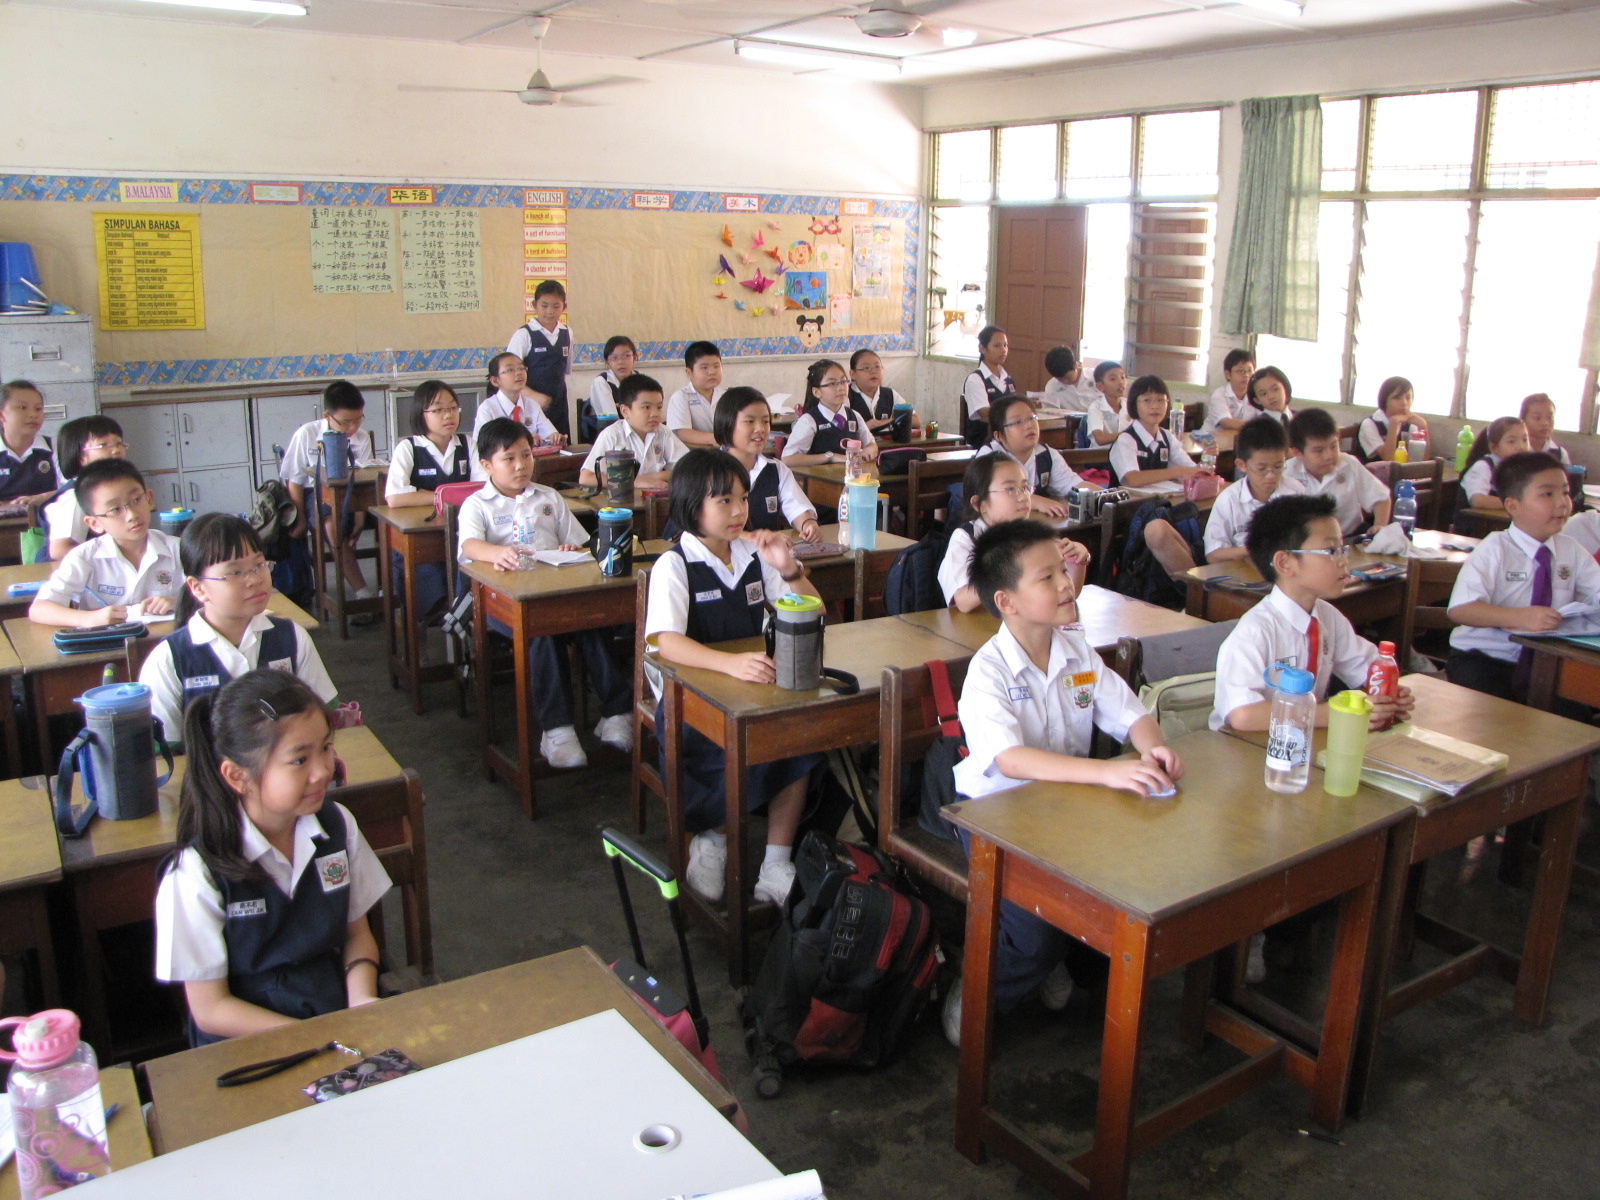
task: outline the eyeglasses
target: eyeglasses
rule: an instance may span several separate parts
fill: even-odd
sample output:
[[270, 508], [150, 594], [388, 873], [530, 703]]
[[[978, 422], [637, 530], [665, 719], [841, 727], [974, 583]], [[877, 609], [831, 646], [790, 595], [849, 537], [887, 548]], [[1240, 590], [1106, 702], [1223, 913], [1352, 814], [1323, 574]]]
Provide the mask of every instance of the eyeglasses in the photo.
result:
[[145, 492], [124, 504], [116, 505], [100, 513], [90, 514], [102, 519], [123, 519], [131, 517], [138, 511], [149, 508], [152, 502], [149, 492]]
[[364, 414], [359, 414], [349, 418], [340, 418], [330, 414], [327, 418], [329, 423], [341, 429], [359, 428], [364, 418]]
[[1024, 482], [1020, 484], [1001, 488], [990, 489], [989, 495], [1004, 494], [1019, 502], [1026, 500], [1032, 495], [1034, 490], [1033, 486]]
[[232, 584], [244, 584], [260, 577], [269, 571], [270, 564], [264, 561], [254, 566], [249, 568], [231, 570], [217, 576], [198, 576], [202, 580]]
[[1285, 470], [1285, 464], [1279, 464], [1274, 466], [1259, 466], [1247, 465], [1245, 469], [1250, 474], [1258, 477], [1281, 476]]
[[1290, 550], [1289, 553], [1299, 556], [1312, 556], [1325, 557], [1337, 560], [1342, 559], [1348, 559], [1350, 555], [1350, 546], [1342, 546], [1335, 548], [1305, 548]]
[[121, 438], [99, 442], [86, 444], [82, 449], [86, 452], [100, 452], [107, 451], [111, 452], [126, 451], [126, 443]]
[[459, 405], [448, 406], [432, 407], [423, 410], [426, 414], [445, 415], [457, 415], [462, 411]]
[[849, 381], [845, 379], [832, 380], [824, 381], [815, 386], [819, 388], [834, 388], [847, 386]]
[[1001, 426], [1001, 429], [1006, 430], [1038, 424], [1039, 419], [1037, 415], [1030, 412], [1028, 415], [1016, 421], [1009, 422]]

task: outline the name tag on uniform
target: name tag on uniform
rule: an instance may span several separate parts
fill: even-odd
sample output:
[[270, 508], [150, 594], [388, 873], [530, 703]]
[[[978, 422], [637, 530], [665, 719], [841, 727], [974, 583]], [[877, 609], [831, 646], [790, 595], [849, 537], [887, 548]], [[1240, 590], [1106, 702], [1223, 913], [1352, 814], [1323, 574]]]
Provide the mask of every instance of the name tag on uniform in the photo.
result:
[[509, 513], [504, 515], [495, 515], [492, 520], [492, 524], [497, 526], [509, 524], [514, 520]]
[[770, 514], [774, 514], [778, 512], [779, 502], [779, 498], [775, 495], [766, 497], [766, 511]]
[[418, 468], [416, 474], [424, 476], [436, 476], [438, 472], [437, 468]]
[[1504, 578], [1508, 582], [1527, 582], [1529, 579], [1529, 574], [1525, 571], [1507, 571]]
[[747, 605], [758, 605], [763, 603], [765, 599], [764, 584], [758, 580], [747, 585], [746, 591]]
[[220, 677], [214, 674], [191, 677], [187, 677], [182, 680], [182, 686], [184, 690], [193, 690], [220, 687]]
[[1074, 702], [1078, 708], [1086, 708], [1092, 705], [1094, 685], [1096, 676], [1093, 671], [1072, 674], [1063, 678], [1064, 686], [1072, 691]]
[[1008, 690], [1009, 699], [1014, 702], [1031, 700], [1031, 689], [1027, 686], [1011, 687]]
[[267, 910], [265, 900], [259, 898], [230, 902], [227, 907], [226, 919], [242, 918], [265, 915]]
[[720, 590], [710, 590], [696, 593], [695, 592], [694, 599], [696, 603], [710, 603], [715, 602], [721, 598], [721, 594]]
[[270, 661], [267, 665], [268, 669], [276, 670], [293, 675], [293, 664], [292, 659], [288, 658]]
[[325, 894], [348, 886], [350, 874], [347, 851], [337, 852], [314, 860], [322, 890]]
[[115, 597], [120, 597], [124, 595], [127, 589], [125, 587], [108, 584], [102, 584], [94, 588], [94, 590], [104, 596]]

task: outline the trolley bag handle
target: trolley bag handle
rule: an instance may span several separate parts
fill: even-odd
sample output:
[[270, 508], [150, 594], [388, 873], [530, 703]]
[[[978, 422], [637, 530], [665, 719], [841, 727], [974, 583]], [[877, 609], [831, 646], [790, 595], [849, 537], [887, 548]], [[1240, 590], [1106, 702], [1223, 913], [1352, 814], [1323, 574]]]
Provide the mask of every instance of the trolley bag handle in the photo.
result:
[[601, 832], [604, 850], [611, 862], [635, 959], [641, 967], [648, 967], [623, 868], [624, 862], [653, 878], [666, 903], [683, 964], [689, 1014], [703, 1047], [710, 1045], [710, 1028], [702, 1007], [686, 937], [686, 923], [683, 917], [678, 880], [669, 867], [635, 840], [612, 827], [604, 827]]

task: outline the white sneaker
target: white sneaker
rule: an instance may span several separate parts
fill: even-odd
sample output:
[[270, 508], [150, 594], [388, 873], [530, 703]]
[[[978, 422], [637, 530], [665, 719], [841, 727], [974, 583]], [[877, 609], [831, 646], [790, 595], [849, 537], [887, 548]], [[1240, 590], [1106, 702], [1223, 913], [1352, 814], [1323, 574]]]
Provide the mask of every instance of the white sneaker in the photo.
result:
[[959, 1049], [962, 1014], [962, 979], [958, 976], [946, 995], [942, 1010], [942, 1027], [944, 1035], [951, 1046]]
[[1264, 955], [1265, 932], [1259, 932], [1251, 936], [1246, 971], [1246, 982], [1252, 984], [1260, 983], [1265, 979], [1267, 972]]
[[756, 900], [782, 905], [787, 899], [795, 877], [795, 867], [792, 861], [763, 863], [753, 892]]
[[631, 752], [633, 745], [633, 720], [632, 713], [601, 718], [594, 730], [596, 737], [606, 744], [625, 753]]
[[685, 877], [687, 884], [699, 895], [709, 901], [720, 901], [725, 895], [727, 850], [725, 842], [718, 842], [704, 834], [696, 834], [691, 839]]
[[541, 737], [540, 750], [541, 756], [553, 767], [564, 769], [584, 768], [589, 764], [574, 728], [570, 725], [545, 731]]
[[1058, 1012], [1065, 1008], [1073, 992], [1073, 981], [1064, 963], [1058, 963], [1041, 983], [1038, 990], [1041, 1003], [1047, 1011]]

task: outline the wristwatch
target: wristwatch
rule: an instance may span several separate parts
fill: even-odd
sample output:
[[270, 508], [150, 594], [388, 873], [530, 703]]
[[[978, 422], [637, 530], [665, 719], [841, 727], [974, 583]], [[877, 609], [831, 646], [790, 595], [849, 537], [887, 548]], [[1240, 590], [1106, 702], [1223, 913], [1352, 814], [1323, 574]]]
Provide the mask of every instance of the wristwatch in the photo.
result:
[[835, 461], [835, 456], [834, 452], [827, 452], [825, 457], [827, 465], [832, 465]]

